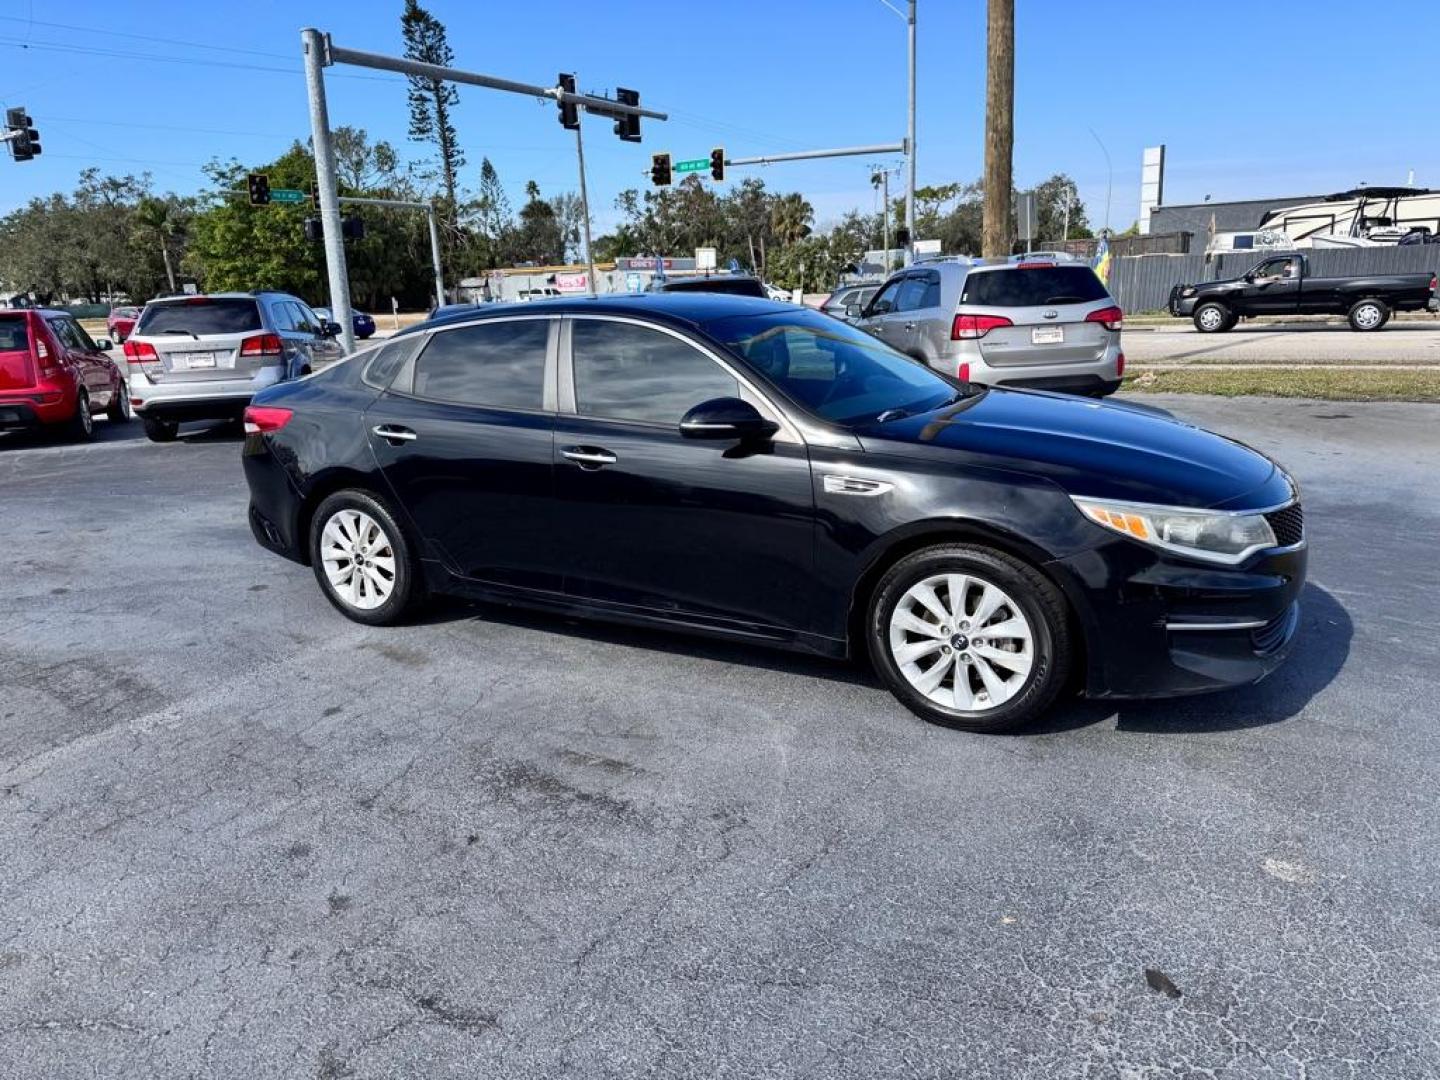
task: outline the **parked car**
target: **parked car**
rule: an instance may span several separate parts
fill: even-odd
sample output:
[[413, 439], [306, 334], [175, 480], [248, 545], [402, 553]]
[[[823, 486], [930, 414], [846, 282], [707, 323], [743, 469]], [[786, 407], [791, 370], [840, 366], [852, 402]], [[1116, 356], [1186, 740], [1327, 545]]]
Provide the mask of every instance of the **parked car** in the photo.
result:
[[312, 567], [321, 591], [344, 616], [369, 625], [399, 622], [431, 591], [839, 656], [867, 654], [894, 695], [927, 721], [993, 731], [1037, 718], [1073, 680], [1094, 696], [1183, 694], [1258, 680], [1282, 662], [1296, 628], [1307, 557], [1298, 492], [1288, 476], [1261, 453], [1150, 410], [949, 381], [865, 333], [805, 307], [731, 296], [674, 294], [615, 297], [459, 314], [412, 329], [301, 384], [266, 389], [247, 411], [242, 459], [250, 491], [249, 523], [259, 544]]
[[1239, 278], [1173, 287], [1167, 304], [1173, 316], [1191, 318], [1199, 332], [1212, 333], [1232, 330], [1241, 317], [1259, 315], [1312, 314], [1344, 314], [1354, 331], [1372, 331], [1382, 329], [1394, 311], [1440, 310], [1435, 272], [1321, 278], [1310, 274], [1308, 257], [1297, 252], [1265, 259]]
[[720, 293], [730, 295], [769, 298], [768, 287], [754, 276], [740, 274], [715, 274], [706, 276], [671, 278], [652, 284], [652, 291], [663, 293]]
[[140, 307], [132, 306], [114, 307], [107, 317], [107, 332], [114, 341], [121, 344], [129, 337], [140, 314]]
[[762, 286], [767, 298], [781, 302], [794, 302], [791, 290], [784, 289], [780, 287], [767, 282], [763, 282]]
[[106, 354], [114, 347], [108, 339], [93, 341], [77, 320], [66, 312], [42, 309], [0, 310], [0, 430], [48, 428], [76, 440], [88, 440], [93, 432], [93, 416], [100, 412], [116, 423], [128, 422], [132, 416], [124, 374]]
[[149, 301], [124, 349], [128, 363], [131, 401], [150, 439], [160, 442], [175, 440], [182, 420], [238, 419], [254, 394], [265, 387], [310, 373], [317, 365], [341, 357], [337, 324], [322, 319], [299, 299], [286, 293], [260, 291], [186, 296]]
[[966, 259], [931, 260], [891, 276], [863, 309], [848, 309], [859, 326], [905, 354], [951, 378], [990, 385], [1035, 388], [1105, 396], [1119, 387], [1124, 368], [1121, 334], [1123, 313], [1089, 265], [1056, 254], [1035, 255], [979, 263]]
[[[362, 340], [366, 340], [376, 333], [376, 324], [374, 318], [369, 314], [352, 309], [352, 326], [355, 337]], [[324, 323], [332, 323], [336, 322], [331, 310], [327, 307], [317, 307], [312, 310]]]
[[563, 295], [557, 287], [550, 286], [518, 290], [517, 298], [519, 302], [528, 302], [558, 298]]
[[851, 323], [858, 321], [859, 314], [879, 290], [880, 284], [865, 284], [838, 287], [820, 304], [819, 309], [827, 314]]

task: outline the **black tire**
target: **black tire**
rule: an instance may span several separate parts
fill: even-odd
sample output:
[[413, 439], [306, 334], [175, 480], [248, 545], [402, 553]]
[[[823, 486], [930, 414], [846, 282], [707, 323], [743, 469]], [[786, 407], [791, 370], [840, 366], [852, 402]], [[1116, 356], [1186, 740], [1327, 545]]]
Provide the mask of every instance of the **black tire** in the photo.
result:
[[[322, 501], [312, 517], [308, 548], [313, 571], [322, 592], [335, 608], [351, 620], [368, 625], [392, 625], [400, 622], [423, 602], [425, 595], [423, 579], [409, 539], [388, 507], [372, 494], [358, 490], [343, 490], [332, 494]], [[332, 517], [344, 510], [354, 510], [369, 516], [379, 527], [393, 552], [394, 570], [392, 592], [379, 606], [366, 609], [358, 607], [340, 593], [330, 581], [322, 555], [321, 546], [325, 529]]]
[[162, 443], [174, 441], [178, 435], [178, 423], [174, 421], [167, 421], [152, 417], [144, 416], [142, 422], [146, 436], [153, 442]]
[[[932, 723], [975, 732], [998, 732], [1024, 725], [1042, 715], [1067, 683], [1074, 650], [1066, 605], [1056, 586], [1031, 566], [1007, 554], [986, 547], [956, 543], [927, 548], [904, 557], [887, 571], [875, 588], [868, 613], [866, 638], [874, 668], [893, 695], [915, 714]], [[999, 588], [1012, 599], [1032, 631], [1032, 656], [1029, 670], [1011, 698], [997, 707], [968, 711], [942, 705], [918, 690], [902, 673], [890, 645], [890, 622], [896, 608], [909, 589], [930, 577], [959, 573]], [[962, 635], [957, 633], [944, 648], [948, 651]], [[986, 625], [995, 625], [993, 615]], [[1008, 605], [996, 610], [1004, 613]]]
[[106, 414], [109, 421], [113, 423], [128, 423], [132, 418], [132, 413], [127, 384], [122, 379], [118, 393], [111, 403]]
[[1215, 302], [1208, 302], [1200, 305], [1193, 313], [1193, 322], [1198, 332], [1205, 333], [1216, 333], [1229, 331], [1238, 320], [1225, 305]]
[[1373, 298], [1366, 298], [1358, 301], [1352, 306], [1347, 314], [1347, 320], [1352, 330], [1359, 332], [1372, 332], [1383, 328], [1390, 319], [1391, 311], [1389, 307], [1384, 301]]
[[67, 441], [76, 442], [89, 442], [93, 437], [93, 416], [90, 409], [88, 392], [82, 388], [77, 394], [75, 414], [61, 426], [62, 437]]

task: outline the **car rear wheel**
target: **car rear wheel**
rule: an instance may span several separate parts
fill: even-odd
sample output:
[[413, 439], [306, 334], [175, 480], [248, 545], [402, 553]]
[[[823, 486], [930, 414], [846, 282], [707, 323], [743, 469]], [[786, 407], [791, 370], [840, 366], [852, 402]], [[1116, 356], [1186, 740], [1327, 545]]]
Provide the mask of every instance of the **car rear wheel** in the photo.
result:
[[174, 421], [167, 421], [152, 417], [144, 416], [142, 422], [146, 436], [152, 441], [161, 443], [174, 441], [178, 435], [178, 423]]
[[1375, 299], [1364, 299], [1352, 306], [1347, 316], [1349, 324], [1353, 330], [1364, 332], [1379, 330], [1388, 322], [1391, 313], [1389, 307], [1382, 301]]
[[312, 518], [310, 552], [313, 569], [322, 590], [333, 605], [350, 619], [373, 626], [397, 623], [422, 598], [423, 590], [407, 539], [387, 507], [368, 493], [348, 489], [326, 497]]
[[929, 722], [976, 732], [997, 732], [1031, 722], [1048, 708], [1065, 683], [1071, 663], [1072, 646], [1065, 602], [1053, 584], [1030, 566], [1006, 554], [978, 546], [955, 544], [924, 549], [899, 560], [878, 583], [868, 617], [868, 643], [877, 671], [892, 693], [916, 714]]
[[68, 440], [81, 442], [88, 441], [93, 437], [93, 416], [90, 410], [89, 396], [86, 390], [80, 389], [77, 394], [75, 414], [63, 425], [63, 434]]
[[107, 411], [107, 418], [113, 423], [128, 423], [132, 418], [132, 411], [127, 384], [122, 380], [118, 390]]
[[1214, 333], [1227, 331], [1232, 328], [1236, 320], [1227, 308], [1217, 303], [1207, 303], [1202, 305], [1194, 312], [1193, 321], [1198, 331], [1202, 333]]

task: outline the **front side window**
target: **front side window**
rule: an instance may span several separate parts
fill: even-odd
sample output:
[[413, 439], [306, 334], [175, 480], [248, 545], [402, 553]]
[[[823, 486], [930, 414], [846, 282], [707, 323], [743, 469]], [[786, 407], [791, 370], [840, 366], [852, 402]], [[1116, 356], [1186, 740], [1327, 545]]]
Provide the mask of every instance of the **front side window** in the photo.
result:
[[874, 300], [869, 310], [870, 314], [879, 315], [884, 314], [894, 309], [897, 295], [903, 283], [904, 278], [897, 278], [884, 286]]
[[922, 277], [913, 276], [904, 280], [899, 290], [896, 302], [895, 310], [900, 312], [916, 310], [922, 307], [927, 289], [927, 283]]
[[674, 335], [630, 323], [577, 319], [572, 326], [572, 352], [577, 411], [580, 415], [608, 419], [674, 425], [694, 406], [717, 397], [738, 397], [739, 382], [712, 359]]
[[705, 331], [734, 350], [752, 368], [792, 400], [823, 419], [846, 425], [869, 423], [889, 413], [912, 414], [936, 408], [957, 397], [957, 387], [859, 329], [806, 309], [776, 314], [733, 316], [706, 324]]
[[415, 362], [412, 393], [416, 396], [453, 403], [505, 409], [539, 410], [543, 408], [545, 363], [550, 320], [532, 319], [488, 322], [436, 333]]
[[294, 317], [294, 325], [297, 330], [317, 335], [320, 333], [320, 324], [318, 318], [304, 305], [298, 302], [292, 302], [290, 306]]

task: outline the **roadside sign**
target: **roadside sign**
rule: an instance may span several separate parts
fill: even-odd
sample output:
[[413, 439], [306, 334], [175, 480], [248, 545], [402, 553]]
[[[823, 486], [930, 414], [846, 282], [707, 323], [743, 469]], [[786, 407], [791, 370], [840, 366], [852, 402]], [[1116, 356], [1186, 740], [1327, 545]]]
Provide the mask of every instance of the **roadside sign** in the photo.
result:
[[557, 273], [554, 277], [556, 287], [561, 293], [578, 292], [583, 292], [588, 289], [589, 279], [587, 273], [582, 272], [578, 273]]
[[1033, 189], [1018, 193], [1016, 212], [1019, 236], [1023, 240], [1030, 241], [1035, 238], [1036, 226], [1036, 194]]
[[673, 172], [690, 172], [705, 171], [710, 168], [710, 161], [707, 157], [706, 159], [692, 159], [673, 163], [672, 168]]
[[309, 201], [309, 193], [296, 189], [271, 189], [269, 193], [271, 203], [297, 204]]
[[717, 267], [717, 250], [712, 247], [695, 248], [696, 270], [711, 271]]
[[632, 293], [637, 293], [641, 292], [643, 283], [640, 273], [630, 272], [626, 276], [626, 284], [627, 292]]

